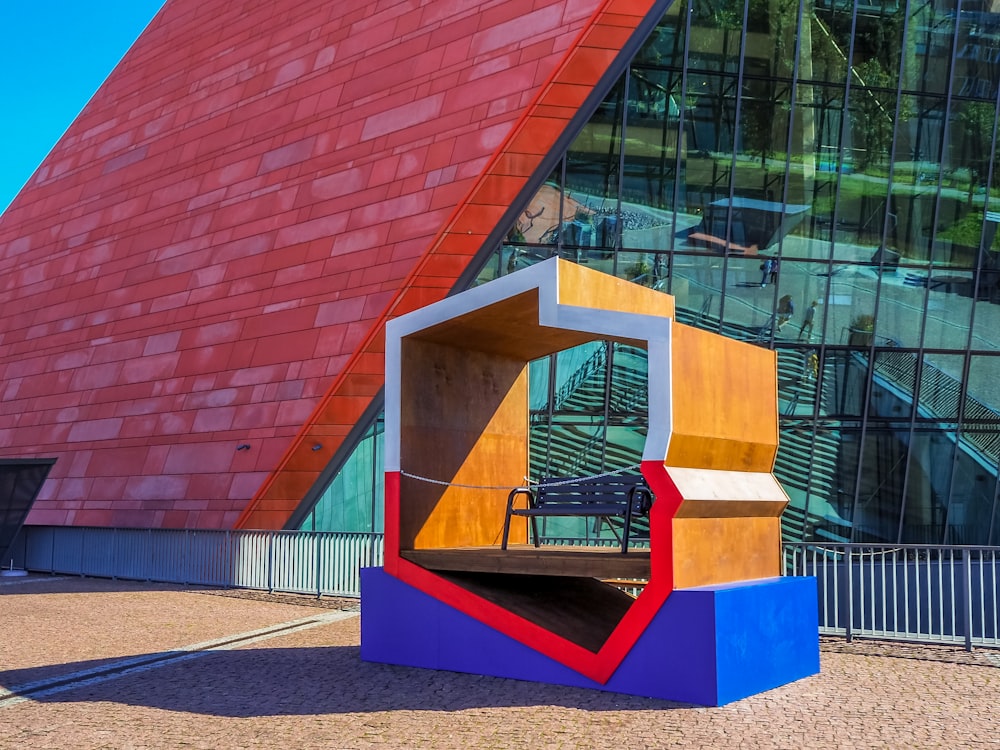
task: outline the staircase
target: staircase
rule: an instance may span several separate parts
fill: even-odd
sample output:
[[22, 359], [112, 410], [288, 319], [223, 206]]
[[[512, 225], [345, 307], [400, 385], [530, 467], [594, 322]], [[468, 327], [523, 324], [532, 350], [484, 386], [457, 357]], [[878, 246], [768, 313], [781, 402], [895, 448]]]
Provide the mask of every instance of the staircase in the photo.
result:
[[[582, 376], [573, 375], [556, 397], [555, 412], [563, 419], [551, 428], [537, 414], [532, 428], [531, 472], [534, 480], [545, 476], [584, 476], [635, 465], [641, 460], [647, 414], [646, 354], [643, 350], [620, 346], [614, 352], [609, 400], [615, 432], [614, 439], [606, 444], [603, 417], [605, 390], [606, 354], [602, 349], [580, 368]], [[782, 428], [774, 472], [792, 500], [782, 518], [783, 538], [790, 540], [809, 540], [817, 536], [830, 541], [849, 541], [851, 528], [837, 516], [839, 439], [834, 425], [813, 431], [812, 422], [813, 405], [818, 397], [824, 405], [828, 387], [817, 393], [821, 383], [835, 383], [836, 373], [833, 363], [824, 364], [822, 371], [812, 375], [812, 363], [798, 350], [778, 350], [778, 385]], [[717, 331], [736, 340], [759, 342], [760, 330], [707, 318], [701, 312], [677, 309], [678, 321]], [[620, 522], [616, 518], [607, 527], [619, 532]], [[645, 528], [637, 535], [648, 534], [648, 521]], [[809, 511], [804, 510], [809, 497]]]

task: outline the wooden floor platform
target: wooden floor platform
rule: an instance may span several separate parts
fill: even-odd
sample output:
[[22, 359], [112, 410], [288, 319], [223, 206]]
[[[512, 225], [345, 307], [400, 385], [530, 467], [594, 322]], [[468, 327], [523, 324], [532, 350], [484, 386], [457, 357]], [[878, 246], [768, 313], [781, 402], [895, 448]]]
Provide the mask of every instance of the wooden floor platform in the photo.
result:
[[496, 546], [437, 549], [401, 550], [401, 557], [429, 570], [461, 572], [580, 577], [633, 580], [649, 579], [650, 570], [650, 554], [648, 549], [634, 549], [623, 555], [618, 547], [589, 547], [510, 545], [506, 551]]

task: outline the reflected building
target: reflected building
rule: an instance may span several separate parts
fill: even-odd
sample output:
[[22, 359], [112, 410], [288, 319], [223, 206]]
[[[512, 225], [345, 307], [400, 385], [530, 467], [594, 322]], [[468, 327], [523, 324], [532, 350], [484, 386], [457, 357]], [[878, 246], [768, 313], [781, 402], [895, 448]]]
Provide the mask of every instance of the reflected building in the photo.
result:
[[[1000, 81], [1000, 10], [981, 3], [907, 1], [679, 0], [655, 3], [613, 34], [603, 27], [607, 67], [590, 81], [574, 82], [565, 62], [589, 43], [586, 33], [565, 44], [544, 81], [583, 87], [586, 94], [505, 104], [521, 108], [508, 141], [475, 157], [481, 187], [514, 160], [518, 132], [543, 140], [538, 118], [548, 118], [553, 133], [519, 182], [489, 184], [502, 198], [463, 225], [462, 214], [431, 213], [417, 250], [438, 248], [458, 225], [473, 238], [436, 285], [440, 294], [483, 283], [556, 255], [673, 295], [681, 321], [773, 349], [778, 352], [781, 442], [775, 471], [792, 500], [783, 521], [788, 540], [1000, 545], [997, 505], [1000, 446], [1000, 194], [996, 140]], [[382, 323], [373, 314], [321, 378], [331, 389], [277, 460], [256, 467], [259, 481], [228, 523], [323, 530], [382, 530], [382, 424], [378, 372], [359, 401], [321, 430], [326, 407], [344, 395], [344, 382]], [[647, 424], [644, 351], [620, 346], [592, 345], [535, 362], [531, 372], [531, 478], [599, 473], [636, 465]], [[615, 530], [563, 520], [545, 529], [549, 538], [601, 541]], [[371, 163], [404, 162], [415, 143], [393, 146]], [[467, 209], [481, 194], [464, 185], [445, 197]], [[384, 290], [397, 294], [423, 267], [413, 263]], [[427, 91], [459, 85], [430, 75]], [[432, 181], [457, 174], [445, 159]], [[337, 187], [324, 183], [327, 200], [345, 200]], [[574, 29], [593, 31], [599, 12], [594, 16]], [[742, 382], [746, 398], [754, 398], [756, 383]], [[332, 451], [318, 435], [336, 435]], [[307, 461], [311, 444], [323, 461]], [[267, 493], [288, 487], [280, 502]], [[373, 231], [363, 241], [385, 242]]]

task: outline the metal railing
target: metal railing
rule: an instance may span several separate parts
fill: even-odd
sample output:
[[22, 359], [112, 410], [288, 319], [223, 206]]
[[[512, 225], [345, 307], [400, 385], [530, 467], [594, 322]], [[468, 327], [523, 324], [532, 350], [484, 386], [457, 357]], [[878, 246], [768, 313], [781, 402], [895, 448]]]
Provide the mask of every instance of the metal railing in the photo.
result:
[[[359, 569], [383, 564], [383, 536], [379, 533], [179, 530], [25, 526], [13, 552], [13, 564], [35, 572], [264, 590], [278, 592], [355, 597], [360, 595]], [[899, 545], [789, 543], [784, 545], [785, 575], [817, 578], [819, 633], [856, 638], [889, 639], [1000, 648], [1000, 548]], [[549, 539], [548, 543], [595, 543], [581, 540]]]
[[383, 564], [383, 534], [291, 531], [237, 531], [25, 526], [14, 550], [14, 562], [30, 571], [147, 581], [265, 590], [275, 592], [360, 597], [359, 568]]
[[1000, 647], [1000, 595], [1000, 552], [998, 548], [895, 545], [794, 543], [784, 545], [786, 575], [813, 576], [817, 578], [820, 634], [844, 635], [849, 641], [854, 638], [891, 639], [961, 645], [970, 650], [975, 646]]

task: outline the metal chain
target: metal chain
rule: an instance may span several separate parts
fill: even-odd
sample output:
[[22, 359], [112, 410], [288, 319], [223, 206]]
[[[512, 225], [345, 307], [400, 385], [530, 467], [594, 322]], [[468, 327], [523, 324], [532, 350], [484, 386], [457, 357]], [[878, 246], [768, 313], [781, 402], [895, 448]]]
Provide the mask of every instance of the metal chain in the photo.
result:
[[635, 464], [630, 466], [598, 474], [574, 477], [556, 482], [548, 482], [544, 484], [535, 484], [535, 486], [542, 487], [552, 487], [569, 485], [578, 483], [581, 481], [596, 479], [620, 474], [626, 472], [638, 470], [642, 464]]
[[428, 478], [403, 471], [399, 471], [401, 475], [411, 479], [436, 485], [462, 488], [467, 489], [490, 490], [501, 490], [507, 492], [511, 490], [511, 486], [486, 486], [462, 484]]
[[[525, 477], [525, 485], [529, 487], [551, 487], [575, 484], [584, 481], [617, 475], [626, 472], [639, 470], [641, 464], [634, 465], [599, 474], [571, 478], [557, 482], [548, 482], [544, 484], [532, 482]], [[510, 491], [511, 486], [488, 486], [463, 484], [433, 479], [403, 471], [399, 471], [402, 476], [419, 481], [441, 486], [493, 491]]]

